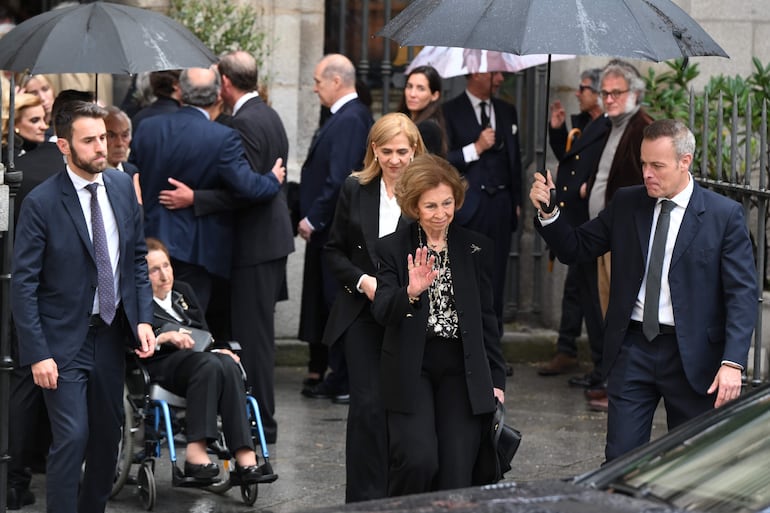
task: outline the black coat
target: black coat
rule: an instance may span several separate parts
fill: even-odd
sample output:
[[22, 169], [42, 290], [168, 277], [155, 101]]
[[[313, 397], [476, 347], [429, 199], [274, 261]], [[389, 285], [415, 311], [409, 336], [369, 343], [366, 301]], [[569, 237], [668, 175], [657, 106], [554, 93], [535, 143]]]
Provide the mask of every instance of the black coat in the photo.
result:
[[[418, 303], [410, 304], [406, 289], [408, 282], [407, 256], [418, 247], [418, 224], [413, 223], [376, 242], [376, 251], [380, 258], [380, 265], [377, 275], [378, 289], [371, 309], [375, 319], [386, 327], [381, 358], [382, 396], [386, 409], [408, 413], [414, 410], [414, 394], [421, 372], [429, 308], [427, 291], [423, 292]], [[493, 242], [482, 235], [452, 224], [448, 233], [448, 252], [452, 274], [455, 304], [458, 313], [465, 360], [466, 380], [473, 415], [492, 412], [496, 408], [492, 387], [504, 390], [506, 377], [497, 319], [493, 306], [492, 283]]]

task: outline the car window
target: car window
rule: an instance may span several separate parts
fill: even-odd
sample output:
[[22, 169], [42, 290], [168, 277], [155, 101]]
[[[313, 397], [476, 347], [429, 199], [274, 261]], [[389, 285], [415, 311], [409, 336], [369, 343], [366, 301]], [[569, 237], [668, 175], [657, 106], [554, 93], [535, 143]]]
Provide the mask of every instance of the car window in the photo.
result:
[[770, 396], [766, 395], [669, 450], [641, 459], [616, 482], [618, 488], [635, 489], [638, 496], [659, 499], [684, 510], [708, 512], [755, 512], [770, 506]]

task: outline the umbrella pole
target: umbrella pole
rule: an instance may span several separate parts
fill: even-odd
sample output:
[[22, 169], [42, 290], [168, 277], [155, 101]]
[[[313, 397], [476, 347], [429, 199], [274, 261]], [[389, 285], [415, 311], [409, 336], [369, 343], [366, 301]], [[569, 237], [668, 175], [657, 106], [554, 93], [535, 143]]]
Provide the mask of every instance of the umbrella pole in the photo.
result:
[[[549, 119], [549, 97], [550, 87], [551, 65], [551, 54], [548, 54], [547, 71], [546, 75], [545, 96], [544, 136], [543, 141], [543, 145], [542, 160], [540, 168], [540, 172], [547, 178], [546, 159]], [[556, 207], [556, 189], [550, 189], [550, 200], [548, 204], [540, 202], [541, 210], [546, 213], [551, 213]]]

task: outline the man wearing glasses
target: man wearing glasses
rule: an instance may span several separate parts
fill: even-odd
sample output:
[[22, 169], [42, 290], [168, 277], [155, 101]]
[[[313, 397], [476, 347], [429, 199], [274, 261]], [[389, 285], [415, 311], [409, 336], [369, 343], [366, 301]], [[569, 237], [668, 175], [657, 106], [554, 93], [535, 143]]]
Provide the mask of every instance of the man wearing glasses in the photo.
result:
[[[549, 141], [554, 154], [560, 162], [556, 176], [556, 200], [562, 214], [572, 226], [578, 226], [588, 220], [588, 203], [585, 185], [594, 173], [612, 123], [603, 113], [599, 99], [601, 68], [583, 70], [580, 76], [580, 84], [575, 92], [581, 113], [571, 116], [572, 130], [568, 133], [566, 126], [566, 111], [559, 100], [551, 105]], [[593, 360], [601, 363], [602, 339], [602, 316], [598, 301], [596, 262], [573, 264], [568, 267], [562, 298], [562, 308], [556, 354], [537, 370], [539, 375], [552, 376], [566, 373], [576, 370], [578, 365], [576, 339], [580, 336], [584, 318]], [[601, 368], [596, 368], [584, 376], [574, 376], [569, 379], [569, 385], [587, 388], [602, 385]], [[551, 254], [551, 263], [555, 257]]]
[[[644, 128], [653, 122], [652, 118], [641, 108], [645, 87], [645, 83], [637, 69], [628, 62], [614, 58], [603, 70], [601, 80], [600, 98], [605, 111], [611, 122], [611, 127], [602, 151], [587, 185], [589, 219], [595, 218], [605, 207], [619, 188], [643, 183], [640, 154]], [[598, 281], [598, 294], [602, 316], [606, 314], [608, 304], [610, 276], [610, 254], [607, 253], [598, 259], [597, 267]], [[591, 409], [603, 411], [607, 409], [606, 389], [602, 385], [586, 389], [586, 395]], [[601, 362], [593, 361], [597, 369], [601, 369]]]

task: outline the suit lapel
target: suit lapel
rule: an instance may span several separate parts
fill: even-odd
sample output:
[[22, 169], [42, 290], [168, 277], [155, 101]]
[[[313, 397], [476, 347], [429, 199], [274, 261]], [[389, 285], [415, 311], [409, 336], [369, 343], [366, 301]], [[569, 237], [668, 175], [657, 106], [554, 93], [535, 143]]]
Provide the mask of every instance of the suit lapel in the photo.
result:
[[92, 259], [96, 261], [93, 249], [93, 245], [89, 235], [87, 225], [78, 195], [66, 171], [62, 171], [59, 177], [61, 185], [62, 196], [62, 200], [64, 207], [71, 219], [77, 233]]
[[670, 267], [672, 270], [678, 261], [686, 251], [696, 236], [700, 228], [702, 219], [702, 214], [706, 211], [701, 188], [695, 183], [690, 201], [685, 211], [683, 218], [676, 240], [671, 259]]
[[635, 222], [639, 244], [642, 254], [642, 263], [646, 266], [649, 247], [649, 240], [651, 232], [651, 226], [654, 208], [657, 200], [648, 196], [644, 192], [646, 200], [642, 200], [640, 207], [636, 211], [634, 215]]
[[374, 249], [376, 242], [379, 237], [379, 212], [380, 186], [381, 178], [372, 181], [360, 188], [359, 203], [359, 210], [361, 218], [361, 224], [364, 238], [371, 261], [376, 263], [377, 259], [374, 253]]

